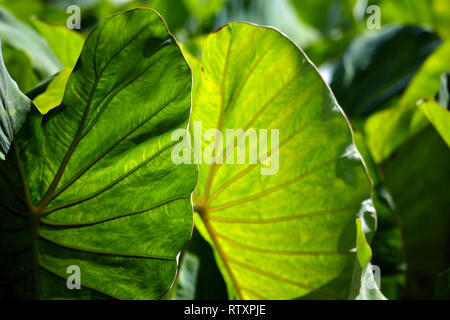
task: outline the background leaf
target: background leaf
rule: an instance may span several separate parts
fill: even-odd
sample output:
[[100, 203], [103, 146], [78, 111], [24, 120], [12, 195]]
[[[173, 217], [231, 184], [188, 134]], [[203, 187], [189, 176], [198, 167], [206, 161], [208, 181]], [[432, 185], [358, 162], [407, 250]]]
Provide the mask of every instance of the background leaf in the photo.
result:
[[[330, 85], [339, 103], [350, 117], [365, 117], [378, 110], [385, 108], [389, 105], [389, 101], [402, 92], [428, 55], [432, 53], [439, 43], [437, 37], [433, 32], [417, 27], [409, 27], [393, 26], [376, 33], [366, 33], [358, 37], [349, 47], [339, 61], [334, 69]], [[397, 59], [392, 59], [392, 55], [395, 51]]]
[[405, 246], [405, 254], [407, 263], [405, 297], [411, 299], [426, 299], [432, 296], [435, 278], [438, 273], [443, 271], [447, 268], [449, 259], [449, 235], [448, 230], [449, 222], [448, 208], [450, 204], [449, 198], [446, 194], [449, 189], [450, 173], [450, 153], [448, 147], [433, 127], [429, 125], [426, 129], [422, 131], [401, 147], [394, 156], [384, 162], [382, 166], [385, 184], [395, 200], [396, 206], [396, 214], [401, 218], [401, 225]]
[[19, 89], [15, 81], [10, 76], [3, 61], [1, 46], [1, 41], [0, 44], [0, 160], [5, 160], [5, 156], [8, 152], [15, 134], [17, 134], [25, 121], [27, 114], [30, 110], [31, 102]]
[[41, 35], [45, 38], [48, 44], [58, 59], [61, 63], [63, 67], [72, 68], [74, 67], [81, 52], [84, 42], [84, 38], [79, 33], [70, 30], [65, 26], [57, 26], [51, 25], [36, 19], [32, 19], [33, 24]]
[[62, 67], [61, 63], [50, 48], [44, 38], [31, 28], [17, 19], [5, 9], [0, 7], [0, 37], [14, 48], [21, 50], [27, 54], [33, 66], [40, 74], [44, 78], [48, 77], [58, 72]]

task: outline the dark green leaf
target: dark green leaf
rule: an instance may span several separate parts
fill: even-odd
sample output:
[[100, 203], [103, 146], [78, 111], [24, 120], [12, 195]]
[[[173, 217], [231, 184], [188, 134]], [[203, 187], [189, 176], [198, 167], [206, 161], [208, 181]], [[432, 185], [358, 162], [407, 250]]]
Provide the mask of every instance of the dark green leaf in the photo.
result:
[[448, 267], [450, 242], [448, 228], [450, 222], [448, 209], [450, 205], [448, 194], [450, 187], [450, 153], [448, 147], [433, 127], [429, 126], [405, 144], [389, 159], [382, 164], [383, 174], [385, 178], [385, 185], [391, 193], [396, 205], [396, 213], [400, 218], [405, 248], [407, 266], [406, 279], [406, 298], [423, 299], [430, 299], [433, 292], [434, 280], [437, 274]]
[[227, 299], [227, 293], [225, 283], [216, 264], [213, 251], [210, 245], [195, 230], [188, 247], [182, 257], [178, 280], [176, 287], [175, 293], [173, 298], [177, 300], [223, 300]]
[[[384, 29], [380, 32], [363, 34], [354, 41], [341, 58], [334, 70], [331, 82], [331, 87], [338, 101], [349, 116], [354, 117], [366, 116], [387, 106], [389, 101], [404, 90], [415, 73], [426, 58], [436, 47], [438, 43], [436, 35], [424, 29], [416, 27], [401, 27], [397, 26]], [[392, 57], [395, 52], [395, 58]]]

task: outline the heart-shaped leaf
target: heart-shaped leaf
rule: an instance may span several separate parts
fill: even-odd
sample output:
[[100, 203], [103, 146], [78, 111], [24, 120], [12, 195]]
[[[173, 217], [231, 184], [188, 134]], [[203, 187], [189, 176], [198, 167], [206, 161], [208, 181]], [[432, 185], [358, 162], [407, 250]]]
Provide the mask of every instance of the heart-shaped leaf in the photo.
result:
[[[200, 172], [195, 198], [198, 214], [196, 224], [201, 233], [213, 246], [226, 281], [230, 297], [250, 299], [333, 298], [349, 298], [356, 255], [356, 216], [363, 219], [363, 229], [370, 238], [374, 229], [374, 212], [370, 201], [371, 185], [361, 159], [352, 141], [352, 134], [347, 121], [331, 92], [320, 76], [317, 70], [294, 44], [276, 30], [242, 23], [233, 23], [210, 35], [203, 45], [201, 61], [194, 68], [193, 112], [190, 127]], [[245, 161], [237, 165], [236, 155]], [[239, 130], [233, 137], [228, 130]]]
[[[175, 165], [171, 160], [171, 150], [178, 142], [171, 140], [171, 132], [177, 128], [187, 130], [190, 108], [191, 74], [178, 46], [168, 31], [162, 18], [153, 10], [137, 9], [108, 17], [91, 33], [85, 44], [80, 57], [68, 81], [62, 105], [43, 116], [34, 108], [16, 139], [14, 150], [0, 166], [2, 178], [0, 182], [1, 204], [0, 210], [1, 292], [9, 297], [54, 298], [99, 298], [152, 299], [162, 297], [172, 284], [177, 268], [177, 255], [189, 237], [192, 229], [192, 214], [191, 195], [197, 176], [195, 166]], [[66, 280], [77, 266], [81, 274], [81, 290], [68, 290]]]

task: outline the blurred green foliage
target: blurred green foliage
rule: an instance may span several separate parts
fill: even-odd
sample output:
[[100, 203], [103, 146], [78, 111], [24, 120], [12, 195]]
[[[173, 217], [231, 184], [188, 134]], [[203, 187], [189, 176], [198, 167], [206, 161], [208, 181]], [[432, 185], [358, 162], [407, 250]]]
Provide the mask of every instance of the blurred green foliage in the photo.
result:
[[[442, 0], [130, 0], [0, 0], [0, 35], [5, 63], [12, 77], [23, 91], [28, 91], [42, 81], [48, 81], [39, 91], [45, 90], [50, 78], [65, 67], [73, 67], [84, 38], [100, 19], [113, 13], [137, 7], [153, 7], [164, 17], [171, 31], [181, 43], [190, 63], [195, 63], [195, 58], [201, 56], [203, 41], [207, 34], [232, 21], [246, 21], [275, 27], [284, 33], [305, 51], [311, 60], [316, 64], [352, 123], [358, 147], [367, 164], [374, 186], [374, 200], [379, 219], [377, 232], [372, 242], [373, 256], [372, 263], [380, 265], [382, 274], [382, 292], [390, 299], [410, 298], [415, 299], [448, 296], [445, 292], [445, 281], [442, 275], [449, 265], [449, 199], [447, 194], [450, 187], [449, 154], [448, 77], [444, 74], [450, 71], [450, 1]], [[207, 243], [194, 236], [190, 247], [183, 256], [179, 289], [174, 294], [175, 298], [223, 298], [225, 289]], [[80, 6], [82, 15], [81, 30], [69, 31], [65, 28], [68, 6], [74, 4]], [[368, 10], [372, 5], [379, 9], [380, 29], [371, 29], [367, 22], [378, 11]], [[217, 278], [213, 293], [204, 286]], [[433, 290], [436, 283], [439, 292]]]

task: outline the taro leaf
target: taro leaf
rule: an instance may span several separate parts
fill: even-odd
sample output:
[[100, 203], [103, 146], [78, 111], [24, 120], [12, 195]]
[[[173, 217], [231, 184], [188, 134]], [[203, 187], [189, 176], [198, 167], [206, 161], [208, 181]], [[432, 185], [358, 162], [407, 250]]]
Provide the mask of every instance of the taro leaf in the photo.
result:
[[410, 139], [427, 126], [429, 122], [423, 114], [417, 107], [417, 102], [426, 99], [433, 99], [439, 90], [441, 74], [450, 70], [450, 42], [445, 42], [427, 59], [416, 74], [398, 103], [394, 106], [388, 109], [380, 111], [370, 116], [364, 126], [364, 130], [368, 147], [376, 163], [380, 163], [389, 156], [404, 143]]
[[[191, 193], [196, 183], [196, 170], [194, 166], [175, 165], [171, 160], [171, 149], [178, 143], [171, 140], [171, 132], [177, 128], [187, 129], [190, 107], [191, 74], [180, 50], [161, 17], [153, 10], [137, 9], [108, 17], [90, 34], [67, 85], [62, 105], [43, 117], [35, 108], [30, 114], [24, 127], [16, 138], [14, 151], [0, 167], [1, 173], [5, 178], [0, 181], [1, 203], [0, 220], [1, 277], [2, 293], [9, 297], [32, 298], [99, 298], [152, 299], [162, 297], [172, 284], [177, 268], [176, 256], [190, 236], [192, 225]], [[67, 268], [72, 265], [80, 267], [82, 290], [66, 290]]]
[[[220, 137], [214, 142], [203, 140], [203, 163], [199, 165], [199, 181], [194, 196], [197, 208], [196, 225], [203, 236], [213, 245], [219, 265], [226, 282], [230, 298], [261, 299], [322, 298], [348, 298], [350, 291], [355, 260], [356, 233], [355, 217], [364, 218], [364, 230], [370, 238], [374, 229], [374, 214], [370, 198], [371, 185], [359, 155], [352, 141], [352, 134], [345, 117], [317, 70], [294, 44], [275, 30], [242, 23], [233, 23], [210, 35], [205, 42], [200, 63], [194, 70], [193, 112], [190, 129], [194, 136], [194, 147], [198, 162], [201, 158], [202, 144], [197, 133], [210, 134], [217, 128], [223, 135], [223, 146], [220, 146]], [[225, 136], [227, 129], [244, 130], [226, 143]], [[231, 164], [209, 163], [210, 157], [220, 162], [225, 151]], [[238, 145], [247, 140], [254, 140], [234, 150], [231, 141], [238, 139]], [[245, 164], [238, 164], [235, 155], [245, 155]], [[244, 131], [248, 136], [257, 135], [256, 139], [244, 137]], [[275, 140], [278, 128], [279, 143]], [[216, 149], [214, 158], [210, 149]], [[270, 155], [263, 151], [272, 149]]]
[[52, 51], [44, 38], [33, 29], [17, 19], [9, 12], [5, 9], [0, 7], [0, 37], [11, 46], [26, 53], [30, 60], [34, 68], [38, 71], [42, 78], [46, 78], [59, 71], [62, 67], [61, 63]]
[[434, 101], [430, 100], [419, 104], [420, 109], [426, 116], [450, 148], [450, 112], [445, 109], [441, 105]]
[[0, 160], [5, 160], [5, 156], [9, 150], [15, 134], [17, 134], [23, 124], [30, 109], [31, 102], [19, 89], [15, 81], [10, 76], [3, 61], [1, 49], [1, 42], [0, 44]]
[[429, 126], [399, 148], [394, 157], [387, 159], [382, 165], [385, 184], [391, 193], [396, 205], [396, 214], [400, 217], [407, 265], [406, 278], [405, 298], [412, 299], [430, 299], [433, 293], [434, 281], [437, 274], [448, 267], [450, 242], [448, 228], [450, 224], [450, 217], [448, 209], [450, 205], [448, 194], [450, 187], [450, 153], [448, 147], [433, 127]]
[[[396, 26], [387, 28], [378, 33], [371, 33], [363, 34], [354, 41], [337, 64], [334, 70], [331, 83], [331, 87], [338, 101], [349, 116], [354, 117], [364, 117], [387, 106], [390, 100], [401, 93], [406, 87], [411, 79], [422, 63], [435, 48], [438, 43], [436, 35], [430, 31], [417, 27], [404, 27]], [[395, 52], [395, 58], [391, 55]]]

